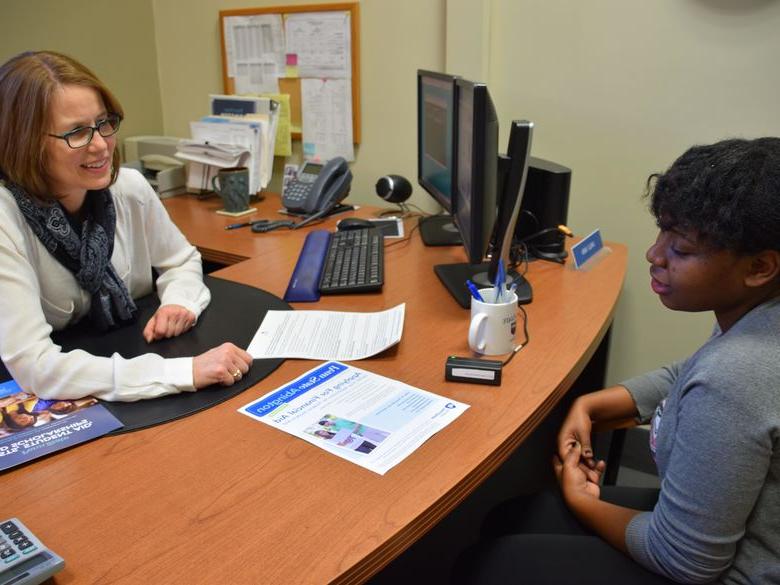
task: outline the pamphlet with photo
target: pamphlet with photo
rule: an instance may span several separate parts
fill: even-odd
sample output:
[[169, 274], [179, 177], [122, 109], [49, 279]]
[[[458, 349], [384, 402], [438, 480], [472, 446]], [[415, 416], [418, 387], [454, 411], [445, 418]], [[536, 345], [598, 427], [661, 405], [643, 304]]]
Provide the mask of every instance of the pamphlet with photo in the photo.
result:
[[300, 377], [239, 409], [241, 413], [291, 434], [333, 454], [382, 475], [407, 457], [432, 436], [455, 420], [467, 409], [468, 405], [344, 363], [332, 361], [323, 364], [307, 372]]
[[84, 442], [123, 427], [122, 423], [92, 397], [74, 400], [44, 400], [22, 389], [14, 380], [0, 383], [0, 471], [22, 464], [37, 458]]

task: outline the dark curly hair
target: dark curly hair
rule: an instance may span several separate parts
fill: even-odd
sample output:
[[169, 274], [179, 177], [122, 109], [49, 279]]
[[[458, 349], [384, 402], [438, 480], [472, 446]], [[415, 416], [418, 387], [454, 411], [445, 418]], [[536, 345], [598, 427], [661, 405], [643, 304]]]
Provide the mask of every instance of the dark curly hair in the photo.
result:
[[771, 249], [780, 251], [780, 138], [767, 137], [750, 140], [730, 139], [710, 145], [692, 147], [677, 159], [665, 173], [652, 175], [647, 184], [650, 207], [661, 229], [677, 228], [694, 231], [711, 245], [740, 254], [749, 254]]

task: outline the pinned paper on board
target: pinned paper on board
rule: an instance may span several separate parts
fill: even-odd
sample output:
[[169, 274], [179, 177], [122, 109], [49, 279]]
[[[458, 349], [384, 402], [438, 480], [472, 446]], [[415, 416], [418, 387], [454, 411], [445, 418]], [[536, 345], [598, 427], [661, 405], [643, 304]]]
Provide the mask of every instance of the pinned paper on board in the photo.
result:
[[[265, 83], [270, 83], [270, 78], [276, 83], [277, 78], [285, 74], [285, 43], [281, 14], [264, 14], [247, 16], [233, 16], [225, 18], [223, 22], [223, 34], [226, 63], [228, 75], [236, 80], [235, 93], [257, 93], [279, 90], [273, 89], [259, 89]], [[239, 84], [247, 91], [238, 91]]]
[[[220, 10], [219, 15], [222, 35], [223, 93], [247, 96], [287, 95], [289, 100], [289, 128], [291, 140], [303, 139], [304, 96], [306, 80], [344, 80], [349, 91], [342, 94], [348, 98], [324, 142], [320, 136], [306, 143], [305, 148], [311, 158], [324, 160], [331, 153], [346, 154], [346, 158], [353, 158], [354, 143], [360, 143], [361, 127], [360, 123], [359, 18], [359, 3], [307, 6], [282, 6]], [[276, 155], [288, 156], [293, 148], [287, 146], [287, 105], [280, 118], [274, 150]], [[335, 132], [341, 123], [341, 111], [349, 111], [353, 147], [342, 148]], [[316, 111], [313, 118], [320, 117]]]
[[286, 54], [295, 56], [295, 63], [300, 77], [343, 78], [350, 78], [352, 69], [351, 56], [350, 12], [312, 12], [288, 14], [285, 19]]
[[278, 92], [279, 87], [276, 63], [267, 59], [266, 61], [248, 62], [236, 63], [235, 92], [240, 95], [243, 94], [256, 94], [268, 92]]
[[354, 161], [354, 149], [352, 129], [352, 111], [351, 88], [347, 79], [302, 79], [301, 84], [303, 118], [302, 123], [303, 155], [306, 160], [326, 161], [339, 155], [348, 161]]

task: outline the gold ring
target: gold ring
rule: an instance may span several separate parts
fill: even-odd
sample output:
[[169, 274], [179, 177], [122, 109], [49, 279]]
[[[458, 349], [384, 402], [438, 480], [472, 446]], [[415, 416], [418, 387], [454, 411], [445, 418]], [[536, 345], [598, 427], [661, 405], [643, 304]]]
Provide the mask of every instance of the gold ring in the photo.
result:
[[241, 375], [241, 372], [238, 368], [236, 371], [231, 373], [231, 374], [234, 379], [238, 379]]

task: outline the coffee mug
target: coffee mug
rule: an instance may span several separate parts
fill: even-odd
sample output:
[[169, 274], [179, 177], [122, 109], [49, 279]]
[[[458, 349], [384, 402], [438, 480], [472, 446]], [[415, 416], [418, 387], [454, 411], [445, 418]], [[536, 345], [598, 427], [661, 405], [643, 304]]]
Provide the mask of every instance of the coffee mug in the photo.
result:
[[495, 302], [495, 288], [486, 288], [478, 290], [484, 301], [473, 298], [471, 300], [471, 318], [468, 337], [469, 346], [475, 352], [485, 355], [497, 355], [510, 353], [514, 349], [514, 345], [517, 321], [517, 306], [518, 298], [515, 292], [505, 291], [499, 304]]
[[247, 167], [231, 167], [219, 169], [217, 176], [212, 177], [212, 186], [214, 191], [219, 194], [222, 199], [225, 210], [232, 213], [244, 211], [249, 208], [249, 171]]

